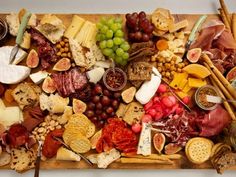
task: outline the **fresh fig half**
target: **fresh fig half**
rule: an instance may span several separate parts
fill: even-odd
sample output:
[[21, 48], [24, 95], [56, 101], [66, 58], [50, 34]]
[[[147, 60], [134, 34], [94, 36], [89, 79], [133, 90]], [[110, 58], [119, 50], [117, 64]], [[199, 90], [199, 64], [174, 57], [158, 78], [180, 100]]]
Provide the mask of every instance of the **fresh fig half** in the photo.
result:
[[165, 135], [162, 133], [156, 133], [153, 137], [153, 142], [155, 149], [159, 152], [157, 153], [161, 153], [164, 147], [166, 140]]
[[174, 154], [175, 154], [181, 150], [183, 148], [178, 145], [173, 143], [170, 143], [166, 145], [165, 148], [165, 154], [169, 155]]
[[192, 63], [196, 63], [200, 58], [202, 52], [201, 48], [192, 48], [194, 49], [190, 49], [187, 53], [187, 59]]
[[37, 52], [33, 49], [31, 49], [27, 57], [26, 61], [26, 65], [30, 68], [36, 68], [39, 64], [39, 57]]
[[78, 99], [73, 99], [72, 106], [73, 104], [73, 109], [74, 113], [84, 113], [85, 112], [87, 107], [85, 103], [82, 101]]
[[63, 58], [61, 59], [54, 65], [53, 70], [58, 71], [66, 71], [70, 69], [71, 65], [70, 59], [66, 58]]
[[56, 86], [52, 78], [48, 76], [49, 77], [46, 77], [42, 85], [42, 90], [47, 93], [54, 93], [56, 90]]
[[227, 73], [226, 78], [230, 83], [233, 82], [234, 79], [235, 81], [236, 77], [236, 66], [234, 67]]

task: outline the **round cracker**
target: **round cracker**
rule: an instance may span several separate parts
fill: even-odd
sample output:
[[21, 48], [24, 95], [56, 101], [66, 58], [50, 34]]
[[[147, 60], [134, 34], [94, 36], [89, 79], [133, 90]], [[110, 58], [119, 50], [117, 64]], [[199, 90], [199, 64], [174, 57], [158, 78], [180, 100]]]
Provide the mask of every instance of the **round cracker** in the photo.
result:
[[210, 158], [213, 145], [213, 142], [211, 140], [204, 138], [196, 137], [198, 138], [192, 138], [186, 145], [185, 149], [186, 155], [190, 161], [196, 164], [200, 164], [206, 161]]
[[80, 133], [80, 132], [73, 129], [65, 129], [65, 130], [62, 137], [63, 137], [64, 142], [68, 145], [70, 144], [70, 143], [73, 139], [75, 137], [81, 135], [79, 136], [84, 136], [84, 135]]
[[77, 125], [78, 126], [87, 127], [89, 125], [90, 121], [84, 114], [73, 114], [70, 119], [68, 123], [71, 124]]
[[91, 144], [89, 140], [85, 137], [78, 136], [76, 137], [71, 141], [69, 145], [73, 151], [74, 151], [78, 153], [84, 153], [88, 152], [91, 148]]
[[96, 145], [98, 141], [102, 135], [102, 130], [100, 130], [94, 134], [90, 140], [91, 144], [91, 148], [94, 149], [96, 148]]
[[212, 158], [216, 153], [216, 149], [220, 146], [224, 144], [222, 143], [218, 143], [216, 144], [212, 147], [212, 151], [211, 156]]
[[87, 128], [86, 135], [87, 138], [89, 138], [93, 136], [94, 134], [96, 129], [95, 125], [91, 122]]

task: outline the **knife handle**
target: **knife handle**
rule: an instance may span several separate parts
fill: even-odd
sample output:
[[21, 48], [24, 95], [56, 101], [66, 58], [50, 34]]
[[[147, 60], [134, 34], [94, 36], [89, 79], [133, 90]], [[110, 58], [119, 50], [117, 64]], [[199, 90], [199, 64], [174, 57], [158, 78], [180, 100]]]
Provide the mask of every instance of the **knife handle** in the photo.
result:
[[40, 167], [41, 156], [37, 156], [35, 167], [34, 177], [39, 177], [39, 173]]
[[20, 45], [22, 41], [23, 37], [23, 35], [27, 26], [29, 20], [31, 16], [31, 12], [27, 11], [24, 15], [21, 22], [20, 27], [19, 27], [16, 39], [16, 44]]
[[204, 15], [200, 16], [198, 20], [195, 24], [189, 36], [188, 40], [190, 41], [194, 41], [196, 33], [201, 26], [204, 21], [206, 20], [207, 16], [208, 15]]

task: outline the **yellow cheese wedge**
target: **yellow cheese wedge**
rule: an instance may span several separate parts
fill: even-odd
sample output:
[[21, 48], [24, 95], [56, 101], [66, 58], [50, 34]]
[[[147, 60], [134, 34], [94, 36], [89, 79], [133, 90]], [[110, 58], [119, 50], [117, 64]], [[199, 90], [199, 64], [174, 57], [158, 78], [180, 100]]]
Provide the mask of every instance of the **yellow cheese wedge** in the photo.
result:
[[207, 68], [202, 65], [198, 64], [191, 64], [187, 65], [187, 66], [183, 68], [183, 71], [187, 72], [189, 74], [201, 79], [203, 79], [210, 75], [211, 74]]
[[85, 20], [77, 15], [74, 15], [72, 19], [71, 23], [67, 29], [66, 30], [64, 34], [65, 37], [70, 38], [74, 38], [76, 35], [80, 30], [84, 24]]
[[57, 152], [56, 159], [59, 160], [74, 161], [79, 161], [81, 160], [80, 156], [73, 152], [63, 147], [60, 147]]
[[190, 96], [188, 94], [182, 91], [176, 91], [175, 93], [182, 99], [187, 96]]
[[190, 84], [186, 84], [182, 91], [185, 93], [187, 93], [193, 88], [188, 85]]
[[184, 72], [185, 73], [176, 73], [174, 74], [174, 78], [170, 84], [171, 87], [176, 89], [180, 88], [180, 85], [182, 80], [186, 80], [188, 78], [188, 74]]
[[190, 87], [197, 88], [201, 87], [207, 84], [206, 80], [199, 79], [193, 78], [189, 78], [188, 80], [188, 84]]
[[182, 90], [183, 90], [183, 89], [188, 82], [188, 81], [189, 80], [184, 78], [181, 82], [180, 80], [179, 89]]

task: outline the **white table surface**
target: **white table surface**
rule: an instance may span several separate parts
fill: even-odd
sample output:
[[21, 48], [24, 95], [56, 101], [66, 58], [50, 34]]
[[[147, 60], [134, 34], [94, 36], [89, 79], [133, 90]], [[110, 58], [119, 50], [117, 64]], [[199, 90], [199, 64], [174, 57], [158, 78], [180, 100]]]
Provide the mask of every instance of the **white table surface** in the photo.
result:
[[[12, 12], [17, 11], [23, 7], [28, 9], [35, 13], [125, 13], [144, 10], [143, 11], [150, 13], [158, 7], [161, 7], [170, 9], [172, 13], [190, 13], [194, 14], [199, 13], [201, 14], [206, 13], [216, 13], [219, 6], [218, 0], [112, 0], [44, 0], [0, 0], [0, 9], [1, 13], [6, 12]], [[117, 176], [128, 177], [133, 176], [138, 177], [142, 177], [146, 176], [151, 177], [167, 177], [172, 176], [181, 177], [185, 177], [189, 176], [194, 177], [215, 177], [220, 176], [213, 170], [112, 170], [106, 169], [108, 170], [43, 170], [39, 173], [41, 177], [66, 177], [64, 176], [72, 177], [103, 177], [107, 176], [112, 177], [119, 177]], [[16, 172], [9, 170], [0, 170], [0, 177], [14, 177], [18, 176], [25, 177], [33, 177], [33, 170], [23, 174], [17, 174]], [[227, 4], [230, 11], [236, 12], [236, 0], [224, 0]], [[236, 175], [236, 171], [226, 171], [223, 176], [226, 177], [232, 177]]]

